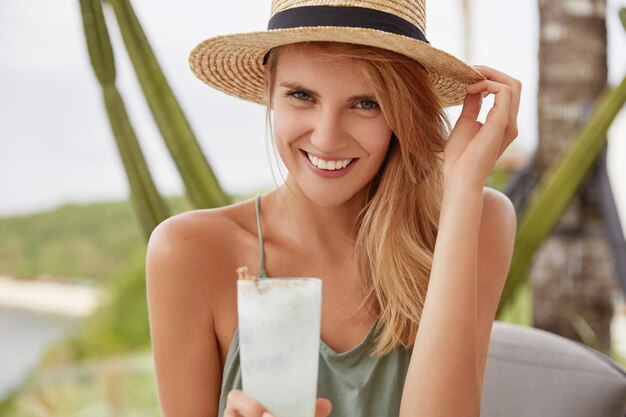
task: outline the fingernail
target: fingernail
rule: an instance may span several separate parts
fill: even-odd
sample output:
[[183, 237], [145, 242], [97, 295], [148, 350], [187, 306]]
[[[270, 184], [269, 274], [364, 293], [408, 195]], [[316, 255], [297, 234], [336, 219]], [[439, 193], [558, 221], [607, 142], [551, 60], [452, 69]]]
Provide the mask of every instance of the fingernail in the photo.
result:
[[267, 412], [266, 412], [261, 416], [264, 417], [274, 417], [271, 413]]
[[471, 65], [474, 67], [485, 67], [485, 65]]

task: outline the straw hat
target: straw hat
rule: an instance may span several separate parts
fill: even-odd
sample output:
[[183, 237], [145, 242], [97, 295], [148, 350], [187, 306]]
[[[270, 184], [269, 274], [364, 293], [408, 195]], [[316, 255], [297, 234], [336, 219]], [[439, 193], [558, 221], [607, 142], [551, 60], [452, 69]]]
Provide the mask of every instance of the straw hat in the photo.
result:
[[189, 64], [194, 74], [205, 83], [227, 94], [264, 105], [263, 88], [264, 58], [269, 49], [282, 45], [307, 41], [332, 41], [368, 45], [393, 51], [413, 58], [424, 66], [445, 107], [462, 104], [466, 93], [466, 85], [485, 79], [479, 72], [455, 57], [430, 45], [426, 38], [425, 0], [272, 0], [271, 12], [267, 31], [222, 35], [203, 40], [189, 54]]

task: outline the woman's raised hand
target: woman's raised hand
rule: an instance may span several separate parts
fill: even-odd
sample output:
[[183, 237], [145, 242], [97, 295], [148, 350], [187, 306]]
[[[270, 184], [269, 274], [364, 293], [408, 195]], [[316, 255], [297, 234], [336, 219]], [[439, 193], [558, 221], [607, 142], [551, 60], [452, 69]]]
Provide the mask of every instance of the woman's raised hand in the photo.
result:
[[[517, 120], [522, 85], [520, 81], [494, 69], [482, 67], [473, 67], [487, 79], [467, 86], [467, 93], [460, 116], [451, 133], [444, 151], [443, 167], [445, 180], [458, 180], [482, 187], [494, 167], [497, 160], [504, 151], [518, 135]], [[482, 104], [482, 95], [484, 91], [495, 94], [494, 106], [489, 110], [484, 124], [477, 120]]]
[[[274, 417], [267, 408], [240, 390], [231, 390], [227, 397], [227, 403], [224, 414], [224, 417]], [[332, 407], [331, 403], [328, 399], [318, 398], [316, 404], [315, 417], [326, 417], [330, 414]]]

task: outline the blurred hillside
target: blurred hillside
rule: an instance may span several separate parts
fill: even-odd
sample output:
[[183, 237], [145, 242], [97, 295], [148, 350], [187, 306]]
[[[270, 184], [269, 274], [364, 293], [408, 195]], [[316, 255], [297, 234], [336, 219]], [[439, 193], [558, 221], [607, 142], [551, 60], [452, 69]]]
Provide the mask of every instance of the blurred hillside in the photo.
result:
[[[126, 264], [128, 255], [145, 246], [139, 227], [136, 223], [130, 202], [125, 201], [79, 205], [65, 205], [51, 211], [25, 216], [0, 218], [0, 274], [27, 279], [44, 279], [49, 278], [78, 281], [93, 280], [99, 281], [116, 274]], [[172, 213], [179, 213], [190, 209], [183, 197], [177, 196], [166, 199]]]

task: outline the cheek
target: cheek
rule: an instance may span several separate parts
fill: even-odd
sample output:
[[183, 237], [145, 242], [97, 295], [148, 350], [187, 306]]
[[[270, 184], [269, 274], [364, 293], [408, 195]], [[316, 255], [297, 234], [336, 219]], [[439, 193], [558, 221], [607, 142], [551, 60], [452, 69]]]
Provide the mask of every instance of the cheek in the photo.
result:
[[367, 152], [373, 156], [377, 156], [381, 161], [385, 157], [391, 138], [392, 132], [383, 117], [378, 120], [374, 121], [371, 123], [365, 123], [361, 125], [359, 137], [364, 138], [362, 142]]
[[306, 119], [296, 111], [284, 106], [276, 106], [274, 111], [273, 124], [274, 132], [277, 142], [285, 145], [296, 140], [301, 137], [306, 133], [308, 124]]

